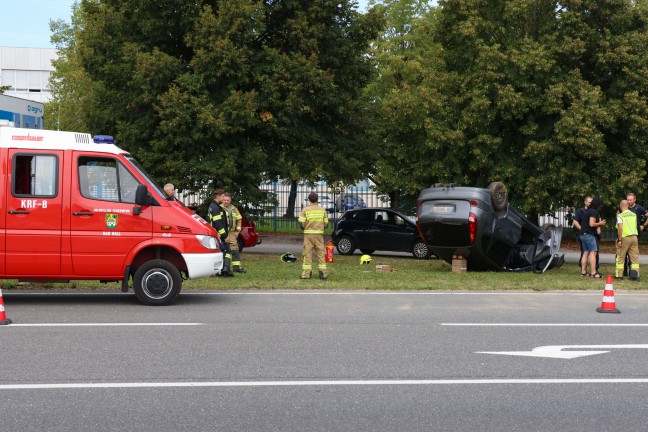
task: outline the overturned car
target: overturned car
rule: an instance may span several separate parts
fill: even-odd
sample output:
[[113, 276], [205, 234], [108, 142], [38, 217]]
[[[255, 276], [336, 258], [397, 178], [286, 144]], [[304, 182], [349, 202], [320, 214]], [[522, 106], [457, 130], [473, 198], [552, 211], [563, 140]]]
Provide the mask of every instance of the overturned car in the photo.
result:
[[509, 205], [506, 186], [500, 182], [493, 182], [488, 188], [458, 187], [451, 185], [434, 185], [420, 193], [418, 200], [418, 217], [417, 224], [421, 235], [435, 255], [449, 263], [457, 256], [466, 257], [469, 270], [522, 271], [530, 271], [543, 272], [551, 268], [559, 268], [564, 262], [564, 255], [558, 254], [562, 236], [562, 227], [549, 226], [541, 228], [534, 224]]

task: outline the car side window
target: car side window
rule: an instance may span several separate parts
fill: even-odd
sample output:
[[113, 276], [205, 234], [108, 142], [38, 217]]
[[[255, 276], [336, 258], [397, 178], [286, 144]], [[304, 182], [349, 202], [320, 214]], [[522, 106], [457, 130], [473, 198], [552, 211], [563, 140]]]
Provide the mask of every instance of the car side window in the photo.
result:
[[400, 226], [405, 225], [405, 221], [402, 217], [398, 215], [394, 215], [394, 220], [396, 225]]
[[390, 221], [389, 214], [385, 211], [376, 211], [375, 214], [375, 222], [380, 223], [390, 223]]
[[83, 196], [90, 199], [128, 203], [135, 203], [135, 195], [137, 186], [139, 182], [123, 165], [113, 158], [91, 157], [80, 157], [78, 160], [78, 171], [80, 191]]
[[372, 212], [371, 210], [363, 210], [355, 212], [353, 219], [359, 222], [371, 222], [373, 217]]
[[43, 197], [52, 198], [57, 196], [58, 160], [57, 156], [44, 154], [15, 154], [13, 162], [12, 185], [12, 193], [14, 196], [31, 197]]

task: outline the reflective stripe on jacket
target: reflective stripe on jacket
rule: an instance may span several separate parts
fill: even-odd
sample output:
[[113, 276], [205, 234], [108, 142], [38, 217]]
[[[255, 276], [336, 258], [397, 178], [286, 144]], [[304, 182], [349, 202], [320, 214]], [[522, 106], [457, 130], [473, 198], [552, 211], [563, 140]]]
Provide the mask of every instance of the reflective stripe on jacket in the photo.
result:
[[212, 201], [209, 207], [208, 214], [208, 219], [213, 228], [217, 231], [221, 239], [225, 239], [228, 233], [228, 229], [227, 216], [224, 210], [216, 201]]
[[326, 210], [316, 204], [311, 204], [303, 209], [300, 214], [298, 220], [304, 227], [304, 234], [323, 234], [325, 229], [328, 224], [328, 220]]

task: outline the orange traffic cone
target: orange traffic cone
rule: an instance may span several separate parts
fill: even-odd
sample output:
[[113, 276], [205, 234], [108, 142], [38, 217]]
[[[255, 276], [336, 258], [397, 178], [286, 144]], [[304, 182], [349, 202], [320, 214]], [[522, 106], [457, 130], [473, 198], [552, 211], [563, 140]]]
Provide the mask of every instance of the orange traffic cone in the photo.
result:
[[612, 283], [612, 275], [608, 275], [607, 278], [603, 296], [601, 307], [597, 308], [597, 312], [604, 313], [620, 313], [620, 311], [616, 308], [614, 296], [614, 291]]
[[6, 317], [4, 302], [2, 296], [2, 290], [0, 285], [0, 325], [7, 325], [12, 323], [12, 321]]

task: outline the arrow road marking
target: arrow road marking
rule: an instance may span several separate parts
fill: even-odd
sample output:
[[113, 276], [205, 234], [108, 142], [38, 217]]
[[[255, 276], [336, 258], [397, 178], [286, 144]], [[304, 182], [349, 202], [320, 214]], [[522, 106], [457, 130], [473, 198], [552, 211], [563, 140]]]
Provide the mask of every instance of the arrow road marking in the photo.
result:
[[[543, 346], [537, 347], [530, 351], [513, 351], [491, 352], [475, 352], [477, 353], [534, 357], [554, 358], [563, 359], [569, 359], [600, 354], [608, 353], [610, 349], [648, 349], [648, 344], [626, 344], [624, 345], [574, 345], [552, 346]], [[566, 349], [587, 349], [596, 351], [562, 351]]]

